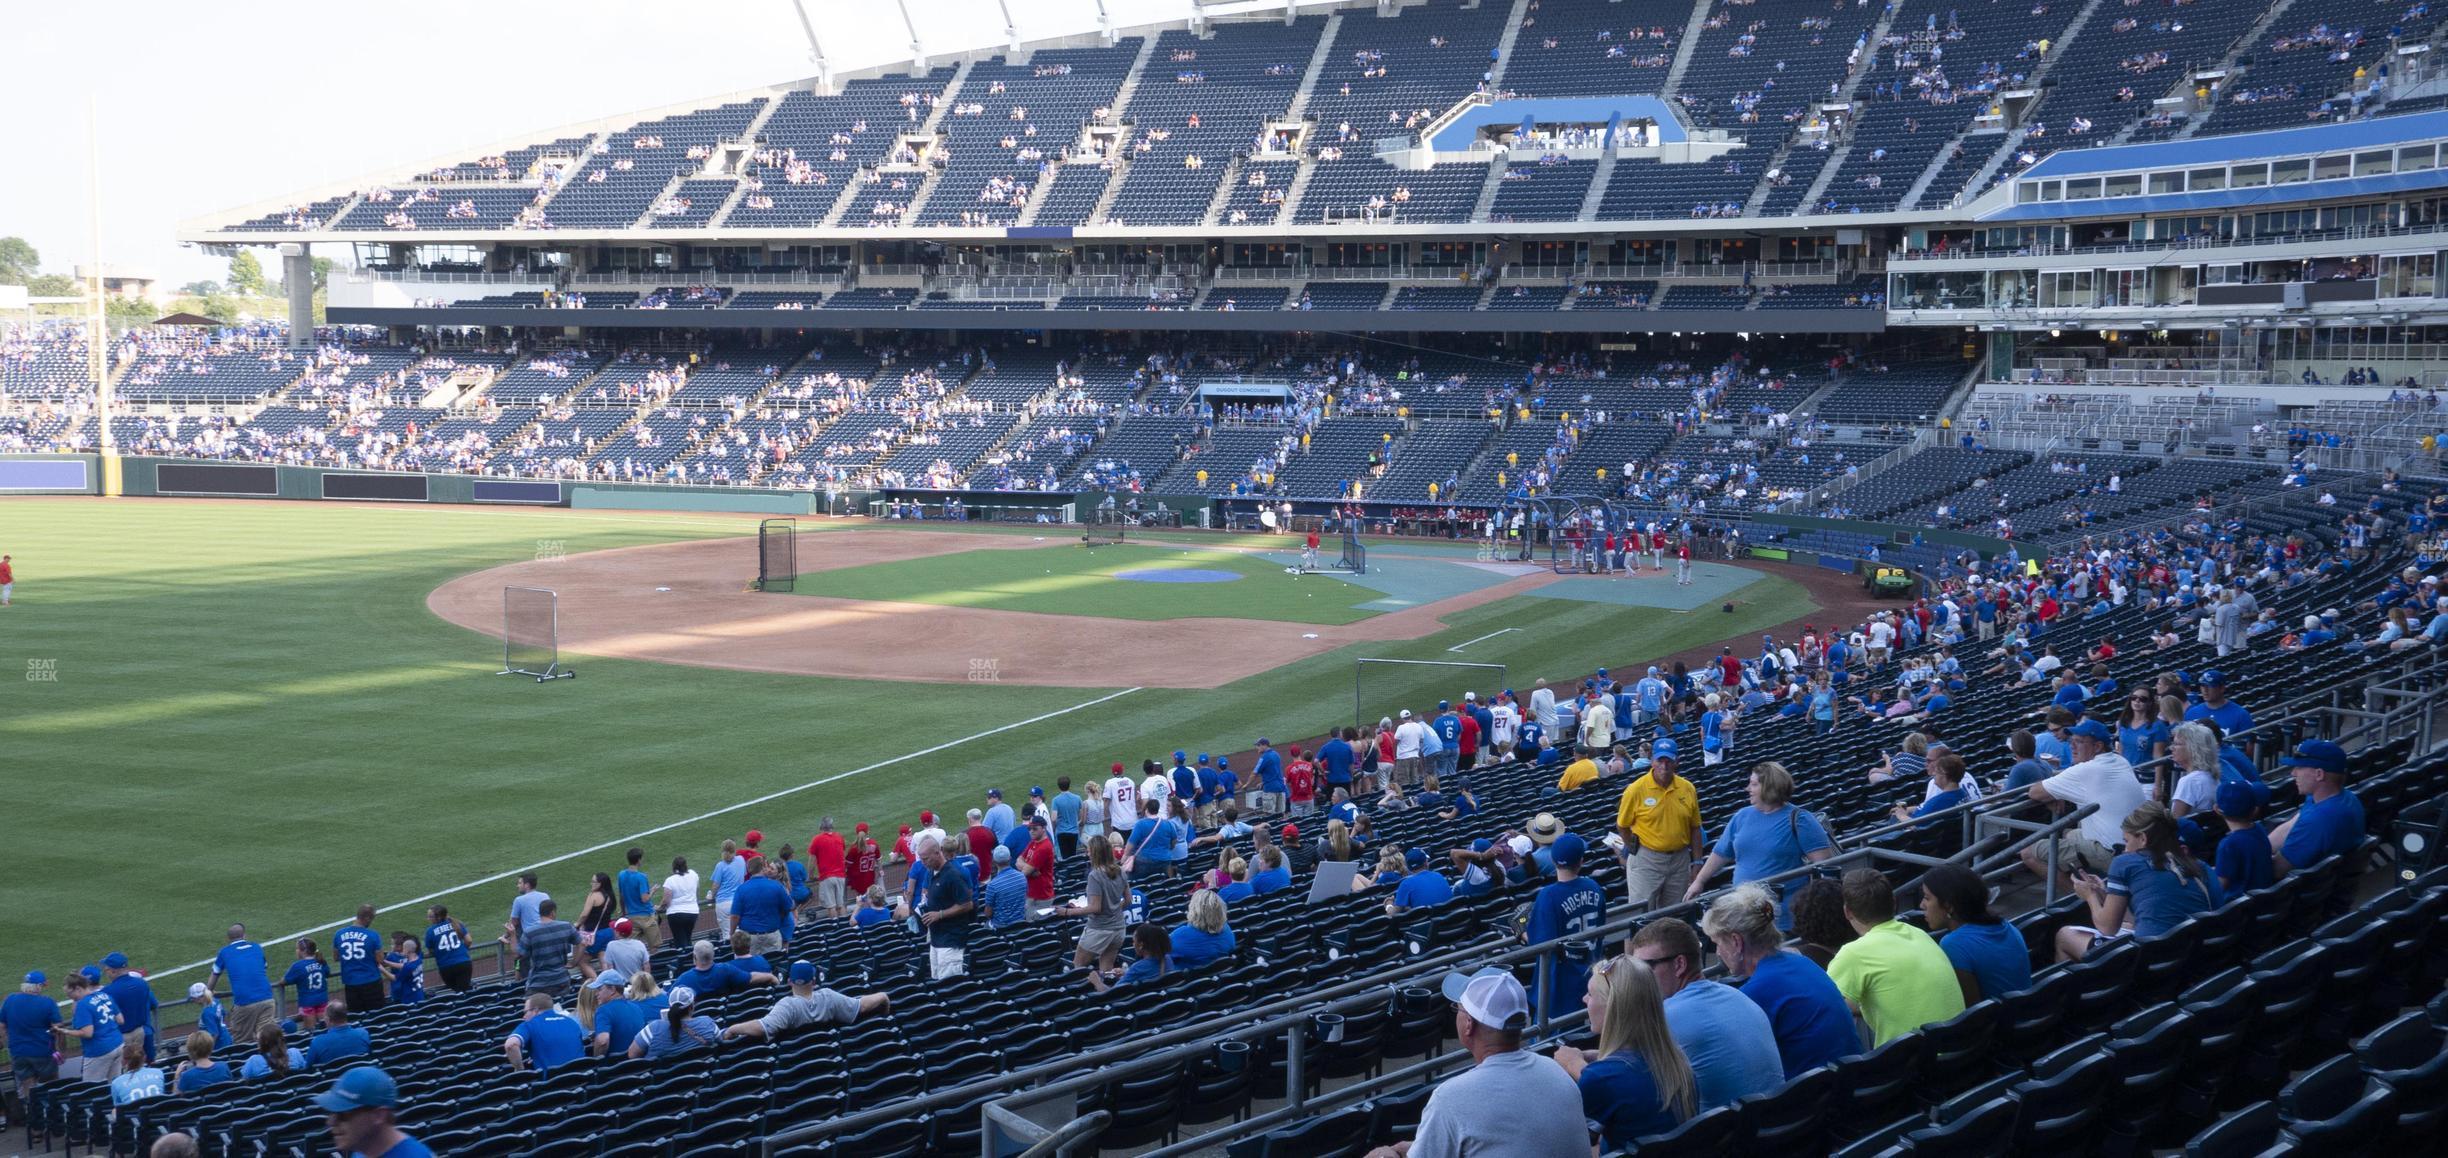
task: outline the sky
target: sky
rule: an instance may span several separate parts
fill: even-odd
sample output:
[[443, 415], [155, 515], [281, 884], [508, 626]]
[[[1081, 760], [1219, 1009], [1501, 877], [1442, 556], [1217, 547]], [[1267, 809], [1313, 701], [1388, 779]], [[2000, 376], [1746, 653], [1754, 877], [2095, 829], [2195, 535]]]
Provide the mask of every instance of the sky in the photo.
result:
[[[91, 256], [90, 142], [99, 137], [103, 260], [149, 271], [172, 286], [223, 277], [227, 264], [174, 241], [180, 221], [448, 157], [472, 157], [509, 138], [549, 139], [551, 127], [813, 77], [810, 47], [791, 0], [638, 3], [630, 0], [425, 0], [409, 5], [263, 0], [216, 6], [161, 0], [118, 0], [95, 4], [14, 6], [6, 17], [10, 58], [0, 75], [0, 131], [10, 143], [11, 179], [0, 181], [0, 236], [23, 235], [42, 253], [45, 272], [66, 272]], [[1003, 45], [1005, 2], [1025, 39], [1077, 34], [1097, 28], [1096, 0], [906, 0], [931, 52]], [[836, 70], [907, 62], [910, 36], [894, 0], [803, 0]], [[1186, 19], [1192, 0], [1104, 0], [1119, 28]], [[1209, 0], [1209, 12], [1282, 8], [1284, 0]], [[96, 75], [105, 81], [92, 103], [99, 134], [89, 131], [86, 95]]]

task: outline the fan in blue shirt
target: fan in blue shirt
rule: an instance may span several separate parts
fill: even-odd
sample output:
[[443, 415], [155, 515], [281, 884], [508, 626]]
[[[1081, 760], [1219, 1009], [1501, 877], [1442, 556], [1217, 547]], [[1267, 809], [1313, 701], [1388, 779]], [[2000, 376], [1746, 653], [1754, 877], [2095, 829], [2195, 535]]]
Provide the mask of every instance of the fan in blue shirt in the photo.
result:
[[68, 980], [68, 992], [73, 1004], [68, 1024], [72, 1036], [82, 1038], [80, 1055], [88, 1059], [110, 1057], [118, 1053], [124, 1040], [115, 1003], [100, 987], [99, 969], [89, 966]]
[[12, 1058], [24, 1061], [37, 1060], [47, 1063], [52, 1059], [55, 1048], [51, 1028], [60, 1021], [56, 1003], [41, 994], [48, 978], [38, 971], [25, 974], [22, 989], [0, 1000], [0, 1024], [5, 1026], [7, 1048]]
[[2029, 951], [2020, 931], [1989, 911], [1988, 885], [1977, 873], [1960, 865], [1949, 864], [1935, 867], [1923, 878], [1921, 899], [1924, 921], [1955, 970], [1967, 1006], [1989, 998], [1997, 998], [2024, 991], [2033, 984]]
[[319, 956], [319, 948], [310, 940], [301, 940], [298, 947], [299, 957], [284, 974], [281, 984], [294, 988], [297, 1008], [302, 1011], [319, 1010], [328, 1004], [328, 985], [329, 967]]
[[1324, 771], [1324, 781], [1330, 787], [1347, 787], [1351, 784], [1356, 755], [1351, 745], [1339, 736], [1320, 745], [1317, 754], [1318, 760]]
[[1596, 882], [1578, 874], [1588, 846], [1580, 835], [1568, 832], [1556, 838], [1547, 848], [1559, 880], [1540, 889], [1534, 898], [1523, 939], [1532, 945], [1559, 939], [1566, 940], [1566, 948], [1554, 959], [1546, 992], [1542, 996], [1549, 1017], [1563, 1016], [1581, 1003], [1586, 991], [1588, 970], [1598, 951], [1597, 941], [1589, 935], [1605, 923], [1606, 891]]
[[550, 994], [534, 993], [529, 995], [526, 1018], [514, 1029], [505, 1042], [505, 1050], [514, 1069], [521, 1065], [522, 1055], [541, 1075], [584, 1057], [586, 1052], [586, 1033], [577, 1020], [555, 1008]]
[[2277, 844], [2275, 869], [2285, 873], [2311, 866], [2331, 856], [2344, 854], [2357, 848], [2366, 835], [2365, 813], [2358, 796], [2344, 788], [2347, 755], [2339, 745], [2326, 740], [2306, 740], [2286, 761], [2303, 801], [2295, 816], [2280, 825], [2272, 837]]
[[[1788, 1078], [1863, 1050], [1845, 999], [1820, 966], [1797, 952], [1779, 949], [1750, 964], [1751, 974], [1741, 982], [1740, 992], [1767, 1015], [1775, 1038], [1783, 1074]], [[1712, 935], [1724, 936], [1712, 924]]]
[[[332, 938], [333, 955], [344, 987], [372, 986], [381, 984], [384, 978], [381, 966], [382, 936], [365, 924], [349, 924], [336, 931]], [[360, 912], [360, 921], [371, 921], [371, 911], [370, 907]]]
[[[995, 852], [996, 872], [983, 888], [982, 897], [989, 927], [1000, 929], [1024, 924], [1029, 918], [1025, 878], [1021, 872], [1011, 870], [1011, 854], [1007, 848], [998, 846]], [[1023, 828], [1014, 830], [1025, 834], [1028, 830]]]
[[1428, 858], [1424, 850], [1414, 847], [1406, 853], [1407, 874], [1401, 880], [1388, 904], [1388, 912], [1398, 915], [1449, 904], [1455, 895], [1451, 883], [1428, 866]]
[[673, 979], [672, 987], [686, 987], [702, 998], [710, 998], [744, 990], [757, 985], [771, 985], [774, 980], [773, 974], [752, 972], [735, 961], [714, 962], [714, 945], [708, 941], [700, 941], [693, 947], [692, 968], [679, 974]]
[[753, 934], [781, 933], [788, 940], [792, 906], [790, 891], [782, 882], [770, 876], [761, 875], [741, 884], [733, 899], [732, 912], [738, 929]]
[[273, 989], [264, 952], [258, 944], [244, 939], [243, 925], [232, 925], [229, 931], [229, 940], [216, 955], [212, 970], [213, 979], [228, 975], [232, 1005], [239, 1008], [273, 1000]]

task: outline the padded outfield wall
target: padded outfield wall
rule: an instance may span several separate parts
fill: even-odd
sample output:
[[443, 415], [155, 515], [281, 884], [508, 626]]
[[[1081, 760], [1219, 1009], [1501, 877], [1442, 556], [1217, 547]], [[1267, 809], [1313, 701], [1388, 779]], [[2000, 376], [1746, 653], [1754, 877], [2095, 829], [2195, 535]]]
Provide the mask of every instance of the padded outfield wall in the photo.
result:
[[[121, 493], [128, 496], [230, 498], [299, 501], [362, 501], [799, 515], [828, 513], [827, 496], [821, 492], [783, 489], [501, 478], [437, 473], [383, 472], [270, 464], [123, 456], [118, 459]], [[1085, 513], [1109, 497], [1120, 503], [1136, 497], [1146, 507], [1171, 508], [1188, 528], [1201, 526], [1201, 512], [1217, 504], [1207, 497], [1041, 492], [971, 492], [914, 490], [840, 492], [832, 509], [863, 514], [875, 500], [892, 499], [938, 505], [947, 500], [1012, 508], [1069, 506]], [[0, 454], [0, 495], [101, 495], [105, 473], [99, 454]], [[1918, 533], [1926, 544], [1995, 556], [2012, 546], [1992, 537], [1928, 528], [1765, 512], [1749, 516], [1749, 521], [1799, 532], [1824, 531], [1902, 544]]]

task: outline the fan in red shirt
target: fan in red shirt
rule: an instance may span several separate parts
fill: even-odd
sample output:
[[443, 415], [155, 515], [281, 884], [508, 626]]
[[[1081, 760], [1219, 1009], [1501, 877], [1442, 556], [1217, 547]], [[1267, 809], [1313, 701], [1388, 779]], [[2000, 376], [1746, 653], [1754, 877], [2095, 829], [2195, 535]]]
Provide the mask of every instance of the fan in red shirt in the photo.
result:
[[1288, 750], [1292, 760], [1285, 773], [1288, 799], [1292, 814], [1305, 816], [1313, 812], [1316, 795], [1316, 767], [1304, 757], [1300, 746], [1293, 746]]
[[877, 883], [881, 854], [880, 846], [869, 834], [869, 825], [862, 821], [855, 827], [853, 840], [848, 847], [846, 855], [846, 878], [849, 891], [855, 898]]
[[1030, 832], [1030, 842], [1021, 855], [1018, 865], [1026, 875], [1026, 896], [1032, 902], [1051, 902], [1055, 895], [1055, 850], [1047, 830], [1047, 819], [1041, 814], [1032, 814], [1027, 822]]
[[980, 866], [981, 880], [990, 879], [994, 871], [992, 852], [997, 842], [992, 830], [983, 824], [979, 810], [971, 809], [970, 814], [971, 824], [965, 832], [972, 853]]
[[818, 879], [816, 889], [817, 902], [829, 917], [846, 917], [850, 902], [847, 886], [846, 847], [842, 837], [836, 832], [833, 819], [828, 816], [821, 819], [819, 833], [812, 837], [808, 845], [808, 854]]
[[1475, 715], [1466, 710], [1459, 713], [1458, 766], [1465, 769], [1475, 767], [1480, 731]]

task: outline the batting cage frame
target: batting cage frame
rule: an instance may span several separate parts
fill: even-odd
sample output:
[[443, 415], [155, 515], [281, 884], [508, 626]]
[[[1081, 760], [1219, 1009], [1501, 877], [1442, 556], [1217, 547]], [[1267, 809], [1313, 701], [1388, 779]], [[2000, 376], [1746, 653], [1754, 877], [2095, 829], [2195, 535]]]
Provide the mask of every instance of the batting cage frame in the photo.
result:
[[1120, 511], [1110, 507], [1101, 507], [1092, 511], [1083, 525], [1082, 545], [1091, 548], [1102, 545], [1120, 545], [1126, 542], [1127, 523]]
[[754, 590], [770, 593], [791, 593], [795, 590], [797, 522], [796, 518], [771, 518], [760, 521], [758, 535], [758, 575], [754, 585]]
[[577, 672], [562, 665], [558, 656], [557, 593], [550, 589], [515, 586], [504, 586], [504, 666], [499, 675], [526, 675], [538, 682], [574, 678]]
[[1463, 692], [1477, 691], [1484, 702], [1506, 687], [1507, 665], [1499, 663], [1360, 657], [1355, 660], [1354, 721], [1363, 728], [1379, 720], [1395, 716], [1403, 707], [1431, 715], [1438, 701], [1461, 702]]

